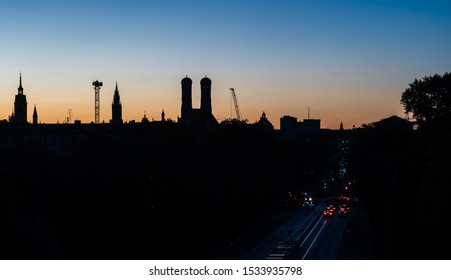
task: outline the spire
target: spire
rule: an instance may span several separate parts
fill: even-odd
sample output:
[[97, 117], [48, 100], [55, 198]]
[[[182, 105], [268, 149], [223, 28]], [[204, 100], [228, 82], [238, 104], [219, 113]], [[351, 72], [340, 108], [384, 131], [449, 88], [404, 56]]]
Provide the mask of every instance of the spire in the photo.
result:
[[117, 81], [116, 80], [116, 85], [113, 98], [113, 104], [120, 104], [120, 99], [118, 87]]
[[38, 124], [38, 117], [36, 107], [36, 105], [34, 105], [34, 109], [32, 119], [33, 117], [33, 124]]
[[111, 122], [117, 124], [121, 124], [123, 123], [122, 116], [122, 107], [121, 105], [117, 80], [116, 83], [113, 99], [112, 108], [112, 118]]
[[23, 94], [22, 80], [21, 73], [20, 71], [20, 78], [19, 83], [18, 94]]

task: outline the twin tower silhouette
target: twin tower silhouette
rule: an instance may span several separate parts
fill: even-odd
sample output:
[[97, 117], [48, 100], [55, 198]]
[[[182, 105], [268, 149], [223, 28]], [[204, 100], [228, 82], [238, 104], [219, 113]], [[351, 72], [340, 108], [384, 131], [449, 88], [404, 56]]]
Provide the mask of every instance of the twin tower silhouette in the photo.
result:
[[201, 97], [200, 108], [192, 108], [192, 80], [187, 76], [181, 80], [182, 97], [181, 116], [177, 122], [184, 124], [205, 127], [210, 127], [218, 124], [218, 122], [215, 118], [212, 113], [211, 96], [211, 89], [212, 81], [207, 77], [202, 78], [200, 82], [201, 92]]

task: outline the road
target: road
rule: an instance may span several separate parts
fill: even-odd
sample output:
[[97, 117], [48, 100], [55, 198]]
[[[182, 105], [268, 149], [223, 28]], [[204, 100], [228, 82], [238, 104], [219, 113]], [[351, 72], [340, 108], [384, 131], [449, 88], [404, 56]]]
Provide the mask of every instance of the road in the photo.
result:
[[340, 217], [336, 212], [333, 217], [324, 218], [322, 212], [329, 201], [322, 201], [315, 206], [309, 209], [300, 209], [294, 214], [258, 240], [250, 240], [239, 248], [233, 248], [233, 256], [228, 258], [251, 260], [265, 259], [271, 251], [280, 241], [287, 240], [296, 240], [300, 245], [300, 259], [311, 260], [361, 259], [372, 259], [371, 236], [366, 217], [361, 209], [359, 208], [357, 203], [353, 204], [350, 211], [346, 217]]

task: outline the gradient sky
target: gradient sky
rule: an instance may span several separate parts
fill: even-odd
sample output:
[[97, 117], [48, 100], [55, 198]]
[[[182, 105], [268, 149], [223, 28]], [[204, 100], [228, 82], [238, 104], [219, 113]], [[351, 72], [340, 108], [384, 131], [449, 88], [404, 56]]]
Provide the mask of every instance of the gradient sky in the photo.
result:
[[242, 116], [252, 123], [259, 119], [263, 111], [277, 129], [283, 115], [291, 115], [301, 120], [308, 117], [320, 119], [322, 127], [336, 129], [342, 121], [346, 128], [380, 120], [393, 114], [404, 116], [404, 110], [400, 103], [401, 94], [415, 78], [451, 72], [451, 1], [355, 1], [345, 0], [211, 1], [166, 0], [162, 1], [102, 1], [98, 0], [54, 1], [22, 1], [2, 1], [0, 11], [0, 119], [7, 119], [11, 113], [21, 71], [24, 90], [28, 103], [28, 116], [29, 122], [36, 103], [40, 122], [45, 123], [64, 122], [70, 108], [74, 118], [86, 123], [94, 121], [94, 91], [91, 84], [95, 79], [103, 82], [100, 95], [100, 120], [107, 122], [111, 119], [111, 106], [116, 80], [119, 88], [123, 109], [123, 119], [140, 121], [145, 112], [149, 119], [159, 120], [163, 108], [167, 117], [176, 120], [181, 110], [181, 79], [187, 75], [193, 80], [193, 108], [200, 107], [200, 79], [207, 75], [212, 81], [212, 109], [216, 119], [235, 117], [229, 87], [235, 89]]

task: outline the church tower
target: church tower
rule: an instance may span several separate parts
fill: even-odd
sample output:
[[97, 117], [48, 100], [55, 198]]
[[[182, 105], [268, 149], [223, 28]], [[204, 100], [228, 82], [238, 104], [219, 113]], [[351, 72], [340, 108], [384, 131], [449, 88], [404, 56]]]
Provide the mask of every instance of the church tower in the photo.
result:
[[14, 108], [14, 113], [13, 122], [22, 124], [27, 123], [27, 104], [26, 97], [23, 93], [22, 81], [21, 74], [20, 75], [20, 79], [19, 84], [18, 93], [15, 97]]
[[212, 82], [209, 78], [205, 76], [200, 82], [201, 88], [201, 93], [200, 108], [192, 108], [192, 80], [186, 76], [181, 82], [182, 86], [182, 105], [181, 116], [178, 120], [181, 124], [194, 126], [207, 128], [213, 125], [219, 124], [212, 114], [211, 95], [211, 86]]
[[204, 77], [200, 82], [201, 86], [201, 104], [200, 108], [202, 112], [206, 115], [208, 115], [212, 113], [211, 96], [211, 88], [212, 82], [208, 77]]
[[36, 108], [36, 105], [34, 105], [33, 117], [33, 124], [38, 124], [38, 116]]
[[193, 109], [192, 106], [192, 80], [186, 76], [186, 77], [182, 79], [181, 83], [182, 97], [181, 118], [182, 122], [187, 123], [191, 115]]
[[116, 81], [116, 87], [114, 93], [113, 101], [112, 106], [112, 118], [111, 123], [116, 124], [121, 124], [123, 123], [122, 116], [122, 109], [117, 83]]

